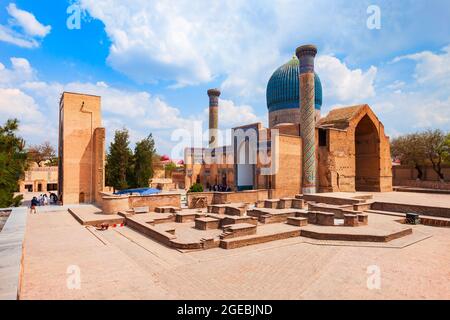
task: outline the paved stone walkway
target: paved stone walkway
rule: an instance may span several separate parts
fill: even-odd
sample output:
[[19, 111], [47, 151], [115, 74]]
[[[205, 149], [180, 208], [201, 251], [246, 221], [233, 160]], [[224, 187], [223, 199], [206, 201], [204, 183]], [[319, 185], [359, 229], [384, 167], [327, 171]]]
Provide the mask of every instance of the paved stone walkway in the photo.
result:
[[[450, 229], [419, 225], [412, 228], [432, 237], [402, 248], [342, 246], [306, 243], [299, 237], [230, 250], [215, 249], [182, 253], [164, 246], [126, 227], [114, 228], [102, 232], [82, 226], [66, 212], [51, 212], [29, 216], [25, 238], [24, 266], [21, 291], [21, 299], [208, 299], [423, 299], [450, 299]], [[379, 266], [381, 288], [370, 290], [367, 286], [368, 275], [367, 268], [372, 265]], [[67, 274], [69, 266], [78, 266], [80, 271], [81, 289], [71, 289], [67, 288], [67, 281], [73, 274]]]

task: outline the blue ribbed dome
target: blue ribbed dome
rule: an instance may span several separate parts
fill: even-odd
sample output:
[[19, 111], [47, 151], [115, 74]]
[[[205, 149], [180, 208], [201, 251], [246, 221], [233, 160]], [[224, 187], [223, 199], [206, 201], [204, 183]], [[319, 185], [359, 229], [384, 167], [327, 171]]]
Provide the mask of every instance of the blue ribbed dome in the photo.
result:
[[[270, 112], [283, 109], [298, 108], [299, 106], [299, 60], [294, 56], [291, 60], [277, 69], [273, 74], [268, 82], [266, 94], [267, 106]], [[322, 103], [322, 88], [319, 76], [315, 72], [315, 108], [320, 110]]]

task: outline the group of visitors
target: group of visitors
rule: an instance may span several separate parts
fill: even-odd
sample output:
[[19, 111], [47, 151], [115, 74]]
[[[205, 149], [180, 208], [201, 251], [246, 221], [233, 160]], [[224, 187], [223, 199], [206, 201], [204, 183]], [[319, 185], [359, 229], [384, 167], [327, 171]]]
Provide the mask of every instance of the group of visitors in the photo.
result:
[[58, 200], [58, 196], [54, 193], [50, 193], [48, 197], [46, 193], [42, 194], [41, 193], [39, 197], [34, 196], [31, 201], [30, 210], [31, 208], [31, 213], [36, 213], [36, 207], [39, 206], [45, 206], [51, 204], [57, 204]]

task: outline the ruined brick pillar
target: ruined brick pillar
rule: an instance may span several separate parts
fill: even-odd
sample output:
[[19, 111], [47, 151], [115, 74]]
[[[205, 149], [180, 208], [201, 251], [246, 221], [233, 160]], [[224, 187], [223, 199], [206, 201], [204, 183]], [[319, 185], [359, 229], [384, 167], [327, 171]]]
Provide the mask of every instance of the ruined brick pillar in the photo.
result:
[[296, 53], [300, 63], [299, 69], [300, 101], [300, 126], [302, 142], [302, 193], [309, 194], [316, 192], [316, 174], [315, 133], [315, 86], [314, 63], [314, 59], [318, 49], [312, 45], [305, 45], [297, 48]]
[[209, 98], [209, 148], [213, 148], [218, 146], [218, 110], [219, 106], [218, 102], [220, 94], [221, 94], [220, 90], [216, 89], [210, 89], [207, 91]]

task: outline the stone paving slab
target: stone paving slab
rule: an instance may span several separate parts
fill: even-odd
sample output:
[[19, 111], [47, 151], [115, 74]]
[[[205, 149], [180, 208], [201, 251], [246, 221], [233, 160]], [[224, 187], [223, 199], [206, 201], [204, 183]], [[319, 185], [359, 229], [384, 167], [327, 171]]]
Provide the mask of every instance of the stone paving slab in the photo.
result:
[[69, 207], [68, 211], [80, 224], [85, 225], [97, 226], [103, 223], [114, 224], [120, 224], [126, 220], [123, 216], [115, 214], [109, 215], [102, 213], [101, 209], [98, 208], [92, 205], [86, 205], [88, 206], [83, 206]]
[[24, 207], [17, 208], [13, 208], [9, 217], [0, 233], [0, 300], [16, 300], [18, 295], [18, 288], [20, 280], [22, 252], [22, 247], [27, 220], [28, 208]]

